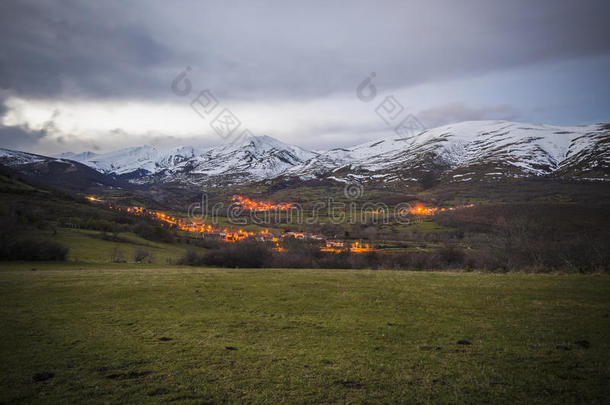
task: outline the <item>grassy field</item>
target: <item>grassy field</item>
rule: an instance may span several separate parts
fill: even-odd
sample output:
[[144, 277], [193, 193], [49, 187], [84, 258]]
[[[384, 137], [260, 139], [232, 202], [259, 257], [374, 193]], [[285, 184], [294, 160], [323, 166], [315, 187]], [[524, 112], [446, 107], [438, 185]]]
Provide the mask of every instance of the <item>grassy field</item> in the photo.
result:
[[234, 270], [108, 265], [0, 263], [0, 350], [0, 402], [183, 403], [259, 402], [274, 403], [606, 403], [610, 400], [610, 280], [609, 276], [390, 272], [386, 271], [280, 270]]
[[[168, 264], [168, 260], [176, 260], [186, 252], [188, 246], [174, 243], [166, 243], [150, 241], [140, 237], [132, 233], [118, 233], [117, 236], [121, 242], [100, 239], [100, 232], [96, 231], [75, 229], [64, 229], [60, 228], [54, 236], [49, 235], [47, 236], [69, 248], [67, 259], [71, 261], [78, 261], [86, 259], [88, 263], [109, 263], [113, 255], [117, 253], [127, 262], [133, 262], [136, 251], [143, 249], [147, 251], [151, 254], [150, 260], [152, 264], [163, 265]], [[45, 236], [43, 232], [41, 236]]]

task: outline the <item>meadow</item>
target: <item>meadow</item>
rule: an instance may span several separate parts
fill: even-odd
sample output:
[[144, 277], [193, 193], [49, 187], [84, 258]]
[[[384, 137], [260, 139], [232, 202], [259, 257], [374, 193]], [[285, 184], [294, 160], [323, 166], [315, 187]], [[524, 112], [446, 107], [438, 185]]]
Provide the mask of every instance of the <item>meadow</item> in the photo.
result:
[[383, 271], [353, 270], [217, 269], [128, 264], [30, 263], [0, 263], [0, 403], [166, 403], [223, 403], [227, 402], [296, 403], [607, 403], [610, 399], [610, 278], [606, 275]]

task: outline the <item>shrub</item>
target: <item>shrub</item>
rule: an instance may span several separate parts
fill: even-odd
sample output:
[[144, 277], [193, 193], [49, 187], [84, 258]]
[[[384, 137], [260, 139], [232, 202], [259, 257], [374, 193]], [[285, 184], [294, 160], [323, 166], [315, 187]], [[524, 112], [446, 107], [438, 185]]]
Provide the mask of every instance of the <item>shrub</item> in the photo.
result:
[[272, 257], [271, 252], [264, 243], [248, 241], [226, 244], [203, 253], [194, 250], [188, 250], [177, 262], [178, 264], [196, 266], [213, 266], [235, 268], [253, 268], [270, 267], [272, 264]]
[[134, 257], [134, 261], [137, 263], [151, 263], [152, 259], [152, 254], [148, 251], [144, 249], [140, 248], [135, 253]]
[[176, 264], [180, 265], [197, 266], [201, 266], [205, 265], [204, 257], [205, 253], [201, 252], [191, 249], [189, 249], [184, 255], [176, 260]]
[[463, 251], [455, 247], [451, 246], [446, 246], [438, 250], [438, 252], [441, 260], [445, 265], [450, 266], [459, 266], [464, 263], [465, 255]]
[[160, 226], [155, 226], [144, 223], [139, 223], [133, 227], [133, 231], [138, 235], [148, 240], [160, 242], [166, 242], [170, 243], [174, 240], [172, 233], [168, 230]]
[[318, 263], [315, 261], [313, 256], [297, 252], [287, 251], [289, 252], [285, 252], [277, 253], [273, 254], [273, 259], [270, 267], [279, 268], [319, 268]]
[[201, 238], [187, 237], [183, 237], [179, 240], [183, 243], [202, 248], [209, 249], [213, 249], [221, 247], [225, 243], [221, 240], [207, 237]]
[[21, 239], [13, 241], [4, 241], [0, 249], [0, 258], [4, 260], [20, 260], [43, 261], [65, 261], [67, 257], [68, 248], [56, 242], [43, 240], [29, 239]]
[[353, 268], [353, 262], [354, 261], [350, 260], [351, 253], [347, 252], [343, 252], [339, 253], [327, 253], [322, 256], [318, 262], [320, 268], [325, 268], [332, 269], [336, 268], [339, 269], [349, 269]]
[[113, 263], [126, 263], [127, 261], [123, 252], [117, 245], [113, 250], [110, 258]]
[[229, 244], [217, 249], [213, 249], [207, 252], [204, 257], [204, 261], [206, 265], [215, 266], [237, 268], [256, 268], [265, 267], [270, 265], [271, 253], [267, 246], [263, 243], [249, 241], [239, 242], [240, 243]]

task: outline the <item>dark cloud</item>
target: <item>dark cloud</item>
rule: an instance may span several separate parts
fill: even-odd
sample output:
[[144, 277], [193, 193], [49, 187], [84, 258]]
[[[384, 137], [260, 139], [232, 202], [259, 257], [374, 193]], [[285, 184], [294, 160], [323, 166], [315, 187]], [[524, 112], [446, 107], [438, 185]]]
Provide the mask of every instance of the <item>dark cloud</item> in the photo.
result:
[[[128, 23], [122, 12], [129, 14], [130, 10], [118, 7], [110, 2], [102, 6], [72, 1], [52, 2], [8, 1], [0, 3], [0, 44], [2, 55], [0, 66], [0, 87], [21, 95], [77, 97], [81, 96], [112, 97], [122, 96], [133, 97], [145, 97], [156, 91], [158, 80], [150, 72], [170, 59], [172, 51], [156, 41], [146, 27], [136, 22]], [[135, 10], [131, 10], [132, 17], [136, 17]]]
[[111, 0], [102, 2], [23, 0], [8, 0], [0, 4], [0, 87], [24, 94], [140, 98], [173, 96], [168, 90], [169, 81], [186, 65], [194, 67], [193, 78], [198, 86], [214, 88], [222, 97], [236, 97], [317, 96], [338, 91], [348, 91], [372, 70], [378, 73], [380, 86], [391, 88], [471, 75], [545, 61], [610, 53], [609, 1], [555, 0], [491, 2], [487, 0], [462, 1], [365, 1], [325, 2], [246, 1], [120, 2]]
[[31, 131], [18, 127], [8, 127], [0, 125], [0, 147], [8, 149], [21, 150], [29, 150], [35, 147], [41, 139], [46, 136], [46, 131]]

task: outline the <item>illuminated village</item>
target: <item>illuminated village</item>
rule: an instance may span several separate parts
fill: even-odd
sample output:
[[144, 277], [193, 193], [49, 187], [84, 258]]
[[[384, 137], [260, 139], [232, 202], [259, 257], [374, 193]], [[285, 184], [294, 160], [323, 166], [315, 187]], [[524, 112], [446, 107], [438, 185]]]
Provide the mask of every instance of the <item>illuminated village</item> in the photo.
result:
[[282, 203], [276, 204], [271, 202], [261, 201], [255, 201], [248, 198], [241, 196], [237, 195], [232, 197], [232, 201], [236, 202], [240, 205], [245, 209], [251, 211], [285, 211], [291, 208], [294, 204], [286, 203]]
[[[348, 251], [352, 253], [363, 253], [376, 251], [372, 244], [355, 241], [351, 242], [339, 239], [329, 239], [324, 236], [305, 232], [284, 232], [280, 234], [275, 234], [266, 229], [258, 231], [249, 231], [241, 229], [235, 229], [224, 227], [216, 227], [210, 224], [198, 223], [182, 218], [175, 217], [164, 212], [135, 206], [127, 207], [109, 205], [110, 209], [126, 212], [130, 214], [149, 217], [182, 231], [197, 233], [204, 237], [215, 238], [227, 243], [233, 243], [249, 239], [261, 242], [268, 242], [273, 244], [275, 250], [280, 252], [284, 250], [281, 243], [282, 239], [287, 238], [314, 240], [320, 242], [320, 251], [325, 252], [339, 253]], [[237, 203], [246, 210], [258, 212], [265, 211], [285, 211], [291, 208], [294, 204], [286, 203], [275, 203], [267, 201], [257, 201], [241, 196], [233, 196], [232, 201]], [[462, 206], [445, 208], [427, 207], [418, 204], [406, 213], [419, 216], [429, 216], [446, 211], [475, 206], [472, 204]], [[104, 201], [95, 196], [86, 196], [87, 201], [98, 203]]]
[[410, 214], [422, 216], [429, 216], [434, 215], [440, 212], [453, 211], [457, 209], [464, 208], [474, 207], [474, 204], [463, 205], [463, 206], [443, 208], [433, 207], [425, 207], [421, 205], [417, 205], [409, 210]]

